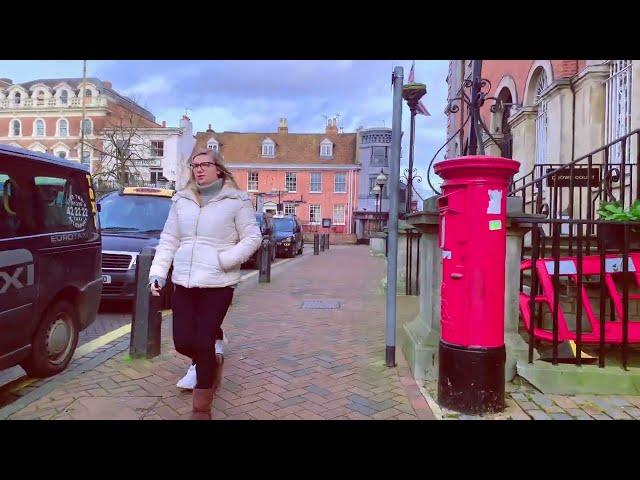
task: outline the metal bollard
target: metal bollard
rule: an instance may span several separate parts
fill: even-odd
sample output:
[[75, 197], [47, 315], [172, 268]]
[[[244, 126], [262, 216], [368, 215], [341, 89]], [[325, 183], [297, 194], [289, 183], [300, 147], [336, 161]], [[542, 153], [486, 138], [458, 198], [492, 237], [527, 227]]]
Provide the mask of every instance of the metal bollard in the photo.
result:
[[316, 233], [314, 235], [314, 255], [319, 255], [320, 245], [319, 235], [320, 234]]
[[320, 250], [322, 253], [325, 249], [325, 238], [324, 234], [320, 234]]
[[329, 248], [330, 240], [330, 235], [328, 232], [326, 235], [326, 246], [325, 244], [326, 250], [327, 250], [331, 249]]
[[160, 354], [161, 329], [161, 297], [153, 297], [149, 291], [148, 284], [149, 271], [155, 254], [155, 249], [146, 247], [139, 253], [136, 263], [136, 294], [132, 316], [132, 320], [130, 344], [130, 356], [134, 358], [152, 358]]
[[260, 258], [259, 283], [270, 283], [271, 269], [271, 258], [270, 243], [268, 239], [263, 239], [261, 246]]

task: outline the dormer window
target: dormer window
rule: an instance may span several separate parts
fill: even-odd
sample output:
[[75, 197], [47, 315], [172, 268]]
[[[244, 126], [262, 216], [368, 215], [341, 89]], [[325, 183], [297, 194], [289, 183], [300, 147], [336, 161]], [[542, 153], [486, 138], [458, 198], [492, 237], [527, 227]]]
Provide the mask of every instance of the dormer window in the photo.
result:
[[325, 139], [321, 142], [320, 147], [320, 156], [322, 157], [329, 158], [333, 156], [333, 144], [329, 139]]
[[60, 95], [60, 101], [62, 105], [67, 105], [68, 103], [68, 91], [63, 89]]
[[214, 151], [219, 151], [219, 143], [215, 138], [211, 138], [207, 143], [207, 149]]
[[266, 138], [262, 143], [262, 156], [265, 157], [274, 157], [275, 155], [275, 142], [269, 138]]

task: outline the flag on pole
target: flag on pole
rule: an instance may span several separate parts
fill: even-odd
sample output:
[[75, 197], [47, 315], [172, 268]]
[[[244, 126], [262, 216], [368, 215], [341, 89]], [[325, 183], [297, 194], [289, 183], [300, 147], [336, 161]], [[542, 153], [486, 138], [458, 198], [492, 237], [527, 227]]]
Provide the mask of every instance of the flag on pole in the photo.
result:
[[[426, 116], [430, 116], [430, 114], [426, 108], [423, 104], [422, 101], [419, 101], [416, 109], [416, 113], [419, 114]], [[413, 61], [412, 64], [408, 77], [408, 83], [414, 83], [415, 81], [415, 61]]]

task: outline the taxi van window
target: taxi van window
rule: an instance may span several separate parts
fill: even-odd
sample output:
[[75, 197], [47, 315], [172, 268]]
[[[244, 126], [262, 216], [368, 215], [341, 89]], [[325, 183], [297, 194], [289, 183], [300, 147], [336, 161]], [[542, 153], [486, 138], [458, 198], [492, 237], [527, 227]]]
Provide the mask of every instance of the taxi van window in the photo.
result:
[[87, 192], [86, 180], [82, 183], [82, 176], [76, 175], [63, 176], [59, 175], [34, 176], [36, 193], [35, 198], [39, 229], [43, 233], [47, 233], [80, 230], [86, 227], [90, 217], [90, 205]]
[[17, 169], [11, 168], [11, 165], [0, 166], [0, 239], [23, 236], [33, 233], [34, 225], [31, 210], [31, 203], [29, 200], [31, 191], [30, 186], [30, 177], [19, 175]]

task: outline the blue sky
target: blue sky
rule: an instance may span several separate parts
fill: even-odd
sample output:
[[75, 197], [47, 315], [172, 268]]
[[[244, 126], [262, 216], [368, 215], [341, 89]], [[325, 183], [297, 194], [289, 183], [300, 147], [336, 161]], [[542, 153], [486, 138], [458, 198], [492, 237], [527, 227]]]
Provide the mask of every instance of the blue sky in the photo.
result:
[[[277, 131], [279, 117], [288, 117], [289, 132], [319, 132], [324, 130], [325, 116], [340, 113], [339, 122], [347, 133], [359, 127], [391, 126], [392, 108], [391, 73], [395, 65], [404, 66], [406, 80], [411, 64], [411, 60], [322, 60], [304, 61], [296, 60], [262, 61], [178, 61], [88, 60], [87, 75], [111, 81], [115, 90], [134, 99], [154, 114], [158, 122], [166, 119], [167, 125], [176, 126], [186, 108], [196, 131], [204, 131], [210, 123], [214, 130], [270, 132]], [[427, 84], [427, 94], [422, 101], [431, 113], [431, 117], [417, 116], [416, 123], [415, 165], [424, 179], [421, 187], [426, 188], [426, 168], [433, 154], [446, 141], [446, 79], [448, 60], [426, 61], [416, 60], [415, 80]], [[66, 61], [0, 61], [0, 78], [10, 78], [16, 83], [43, 78], [82, 77], [82, 60]], [[403, 108], [403, 170], [408, 162], [409, 111], [405, 104]]]

